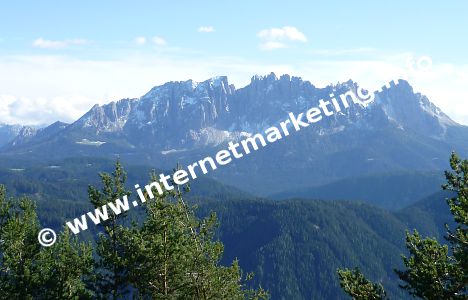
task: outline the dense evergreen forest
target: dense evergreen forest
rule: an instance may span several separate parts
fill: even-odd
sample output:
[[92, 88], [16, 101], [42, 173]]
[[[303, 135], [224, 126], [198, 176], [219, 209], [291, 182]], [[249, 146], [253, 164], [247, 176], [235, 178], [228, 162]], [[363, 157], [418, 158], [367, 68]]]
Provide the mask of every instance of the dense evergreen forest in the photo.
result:
[[[165, 192], [147, 204], [140, 223], [134, 222], [130, 225], [125, 225], [126, 214], [113, 214], [106, 220], [101, 222], [98, 236], [93, 242], [79, 242], [64, 225], [57, 242], [49, 247], [42, 247], [38, 244], [37, 237], [41, 227], [34, 202], [27, 198], [11, 198], [7, 196], [4, 186], [0, 186], [0, 290], [2, 299], [119, 299], [126, 298], [149, 299], [263, 299], [268, 297], [263, 289], [251, 289], [245, 285], [251, 278], [252, 274], [243, 274], [236, 260], [225, 266], [219, 264], [223, 251], [223, 244], [212, 237], [217, 223], [215, 214], [199, 220], [183, 199], [180, 191]], [[131, 193], [126, 187], [126, 173], [118, 161], [112, 173], [100, 173], [102, 187], [97, 188], [92, 186], [88, 188], [89, 200], [96, 208]]]
[[[113, 187], [115, 194], [89, 193], [88, 184], [96, 185], [98, 191], [103, 191], [99, 171], [119, 175], [111, 161], [83, 158], [77, 158], [44, 165], [23, 163], [20, 168], [6, 162], [0, 172], [0, 180], [8, 189], [2, 191], [2, 291], [11, 293], [9, 299], [41, 298], [70, 299], [75, 297], [102, 298], [139, 296], [149, 298], [173, 299], [164, 294], [164, 287], [159, 278], [146, 277], [165, 273], [158, 269], [162, 264], [161, 248], [163, 220], [180, 220], [185, 226], [174, 224], [172, 234], [186, 237], [171, 246], [187, 255], [171, 257], [172, 268], [179, 273], [168, 286], [176, 283], [189, 287], [183, 290], [188, 300], [201, 297], [199, 293], [202, 288], [227, 294], [214, 294], [213, 299], [256, 298], [265, 297], [264, 288], [271, 299], [349, 299], [340, 287], [336, 269], [357, 267], [372, 280], [380, 282], [385, 286], [387, 295], [394, 299], [410, 298], [399, 286], [398, 275], [392, 270], [404, 267], [400, 254], [405, 253], [405, 230], [416, 228], [421, 234], [443, 240], [445, 223], [453, 224], [452, 217], [444, 199], [450, 196], [450, 192], [439, 192], [397, 211], [389, 211], [363, 202], [298, 199], [279, 201], [258, 198], [207, 178], [202, 178], [193, 182], [189, 192], [182, 194], [168, 194], [146, 207], [139, 207], [109, 223], [74, 237], [64, 231], [55, 247], [41, 249], [34, 234], [40, 227], [49, 227], [60, 231], [65, 221], [83, 214], [95, 205], [111, 200], [115, 195], [128, 192], [127, 186], [149, 181], [150, 170], [144, 167], [126, 166], [126, 183]], [[17, 262], [18, 257], [8, 255], [28, 242], [26, 264]], [[180, 269], [184, 273], [203, 273], [207, 276], [198, 282], [180, 275]], [[8, 244], [8, 232], [24, 237]], [[204, 242], [201, 250], [193, 237], [191, 228], [196, 230], [198, 240]], [[190, 265], [193, 257], [205, 257], [199, 265]], [[148, 283], [155, 280], [160, 284], [153, 290]], [[183, 220], [184, 212], [189, 212], [190, 218], [188, 223]], [[121, 237], [115, 247], [111, 242], [116, 236]], [[68, 274], [65, 266], [73, 266], [73, 274]], [[188, 272], [187, 269], [201, 268], [202, 272]], [[56, 281], [61, 283], [61, 292], [52, 282]], [[36, 204], [23, 198], [23, 195], [33, 199]], [[19, 275], [11, 276], [13, 268]], [[26, 227], [23, 220], [31, 220]], [[143, 263], [154, 259], [154, 264]], [[223, 281], [211, 281], [216, 277]], [[182, 297], [177, 293], [170, 297]], [[151, 249], [151, 256], [145, 255]]]
[[[445, 172], [447, 183], [443, 185], [443, 189], [454, 193], [446, 200], [453, 218], [453, 225], [446, 224], [445, 242], [441, 243], [437, 239], [430, 237], [423, 238], [417, 230], [406, 233], [406, 245], [409, 255], [403, 255], [402, 260], [405, 268], [394, 269], [401, 282], [400, 287], [414, 298], [433, 300], [445, 299], [450, 300], [468, 300], [468, 160], [462, 160], [453, 152], [450, 161], [451, 170]], [[388, 299], [384, 286], [380, 283], [369, 281], [358, 268], [352, 269], [339, 269], [338, 273], [343, 290], [356, 300], [381, 300]]]

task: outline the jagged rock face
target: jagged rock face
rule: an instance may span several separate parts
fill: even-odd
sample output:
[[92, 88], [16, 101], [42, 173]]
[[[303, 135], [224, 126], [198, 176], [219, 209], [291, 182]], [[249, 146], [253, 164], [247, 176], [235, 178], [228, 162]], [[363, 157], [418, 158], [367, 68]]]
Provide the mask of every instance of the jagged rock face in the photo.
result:
[[[278, 78], [273, 73], [267, 76], [254, 76], [248, 86], [238, 89], [229, 84], [227, 77], [217, 77], [198, 83], [191, 80], [180, 82], [171, 82], [155, 87], [139, 99], [125, 99], [102, 106], [97, 105], [71, 125], [55, 124], [36, 132], [26, 129], [11, 143], [3, 147], [3, 153], [27, 153], [28, 157], [66, 157], [78, 155], [113, 157], [117, 155], [135, 163], [147, 163], [165, 168], [173, 168], [176, 162], [189, 163], [215, 153], [217, 148], [226, 146], [229, 141], [237, 141], [286, 120], [289, 112], [298, 114], [318, 105], [320, 99], [329, 100], [331, 95], [337, 96], [350, 90], [356, 91], [358, 84], [351, 80], [322, 88], [318, 88], [301, 78], [284, 75]], [[215, 176], [223, 181], [251, 191], [274, 192], [286, 183], [289, 187], [321, 184], [342, 178], [389, 171], [441, 169], [445, 168], [445, 159], [453, 149], [468, 156], [468, 128], [454, 122], [424, 96], [414, 92], [406, 81], [401, 81], [376, 95], [375, 102], [365, 108], [356, 104], [290, 136], [288, 140], [267, 147], [216, 172]]]
[[289, 112], [297, 112], [302, 110], [316, 101], [320, 95], [320, 89], [315, 88], [310, 82], [304, 81], [297, 77], [291, 77], [288, 75], [283, 75], [279, 79], [272, 73], [265, 77], [256, 76], [252, 77], [251, 82], [248, 86], [238, 90], [236, 92], [230, 100], [231, 108], [231, 119], [225, 123], [235, 130], [251, 132], [260, 131], [272, 125], [285, 118]]
[[[78, 120], [63, 131], [78, 139], [93, 139], [104, 140], [118, 136], [127, 140], [129, 144], [137, 148], [156, 148], [165, 149], [198, 147], [218, 145], [226, 141], [239, 139], [247, 134], [259, 132], [287, 118], [288, 112], [300, 113], [313, 106], [317, 106], [319, 99], [329, 99], [331, 94], [336, 96], [349, 90], [355, 90], [357, 86], [352, 80], [323, 88], [318, 88], [301, 78], [284, 75], [278, 78], [273, 73], [267, 76], [254, 76], [246, 87], [236, 90], [234, 86], [229, 84], [227, 77], [216, 77], [200, 83], [190, 80], [183, 82], [171, 82], [155, 87], [139, 99], [125, 99], [102, 106], [96, 105]], [[320, 135], [341, 131], [346, 128], [369, 129], [393, 126], [401, 130], [407, 130], [442, 139], [448, 127], [459, 126], [424, 96], [414, 92], [406, 81], [400, 81], [398, 85], [384, 91], [378, 95], [374, 104], [366, 109], [354, 105], [338, 114], [323, 120], [320, 125], [309, 129]], [[18, 146], [30, 140], [37, 134], [33, 128], [16, 129], [15, 138], [11, 146]], [[54, 130], [39, 131], [43, 137]], [[50, 127], [61, 128], [56, 124]]]
[[44, 128], [37, 129], [29, 126], [23, 126], [19, 128], [18, 132], [14, 138], [6, 144], [9, 148], [27, 145], [28, 143], [33, 142], [42, 138], [47, 139], [52, 137], [56, 134], [59, 133], [66, 128], [69, 124], [61, 122], [55, 122], [49, 126]]
[[141, 139], [145, 136], [144, 143], [150, 142], [152, 146], [159, 146], [163, 140], [166, 146], [189, 145], [200, 140], [205, 130], [216, 126], [217, 121], [223, 118], [229, 111], [229, 100], [235, 88], [229, 85], [226, 77], [219, 77], [200, 83], [196, 83], [191, 80], [184, 82], [171, 82], [154, 88], [140, 99], [130, 114], [128, 121], [123, 129], [133, 143], [142, 144]]
[[12, 141], [18, 135], [22, 128], [22, 126], [20, 125], [13, 125], [1, 124], [0, 122], [0, 147]]
[[380, 96], [377, 102], [381, 107], [389, 119], [403, 129], [409, 129], [422, 134], [439, 138], [443, 136], [448, 126], [457, 126], [458, 124], [452, 120], [437, 107], [429, 101], [427, 97], [418, 93], [414, 93], [412, 88], [407, 81], [400, 81], [398, 88], [383, 92]]
[[128, 120], [131, 113], [136, 103], [136, 99], [124, 99], [102, 106], [96, 105], [87, 113], [77, 121], [70, 126], [70, 129], [80, 130], [81, 129], [90, 131], [96, 134], [117, 132], [121, 131]]
[[11, 142], [13, 146], [18, 145], [24, 142], [26, 142], [30, 140], [36, 135], [37, 131], [37, 130], [33, 128], [28, 126], [23, 126], [25, 127], [22, 127], [18, 134], [12, 142]]
[[[105, 138], [114, 135], [122, 136], [133, 146], [139, 148], [149, 147], [162, 149], [200, 147], [219, 144], [231, 139], [239, 138], [249, 133], [256, 133], [285, 119], [289, 112], [300, 113], [313, 106], [317, 106], [319, 99], [327, 99], [358, 87], [352, 80], [320, 89], [300, 78], [287, 75], [278, 78], [272, 73], [266, 77], [254, 76], [246, 87], [238, 89], [228, 83], [227, 77], [216, 77], [200, 83], [190, 80], [183, 82], [170, 82], [152, 89], [139, 99], [125, 99], [102, 106], [96, 105], [86, 114], [67, 129], [79, 135], [81, 131], [87, 133], [86, 138]], [[401, 81], [398, 85], [384, 91], [378, 95], [375, 103], [367, 109], [357, 106], [352, 106], [339, 114], [323, 120], [320, 126], [310, 130], [319, 134], [332, 133], [349, 128], [377, 128], [393, 126], [402, 130], [410, 130], [429, 136], [442, 138], [448, 126], [459, 126], [444, 114], [424, 96], [414, 93], [410, 85], [405, 81]]]

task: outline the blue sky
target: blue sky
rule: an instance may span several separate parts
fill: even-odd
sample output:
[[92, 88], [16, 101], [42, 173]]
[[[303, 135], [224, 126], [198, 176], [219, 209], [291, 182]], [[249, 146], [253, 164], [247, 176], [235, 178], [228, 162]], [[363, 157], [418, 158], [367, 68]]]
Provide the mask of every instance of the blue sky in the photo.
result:
[[[230, 81], [239, 87], [247, 84], [253, 75], [274, 72], [300, 76], [319, 86], [352, 78], [365, 86], [379, 86], [391, 78], [410, 73], [409, 80], [416, 90], [426, 95], [457, 121], [468, 124], [468, 100], [463, 89], [468, 87], [467, 21], [468, 2], [462, 1], [428, 3], [424, 1], [356, 1], [352, 2], [324, 1], [258, 1], [206, 1], [170, 3], [171, 1], [85, 1], [74, 2], [54, 1], [21, 1], [2, 3], [0, 10], [0, 123], [44, 124], [59, 120], [70, 122], [85, 112], [95, 103], [101, 104], [125, 97], [139, 97], [153, 86], [172, 80], [203, 80], [216, 75], [227, 75]], [[418, 70], [416, 61], [428, 57], [432, 63], [430, 69]]]

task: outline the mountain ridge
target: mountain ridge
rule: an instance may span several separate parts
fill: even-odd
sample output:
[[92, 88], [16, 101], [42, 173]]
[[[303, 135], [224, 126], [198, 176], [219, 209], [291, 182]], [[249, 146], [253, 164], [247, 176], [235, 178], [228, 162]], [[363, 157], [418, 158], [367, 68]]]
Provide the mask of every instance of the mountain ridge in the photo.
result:
[[[264, 76], [253, 76], [249, 84], [236, 90], [225, 75], [199, 82], [191, 80], [170, 82], [154, 87], [140, 98], [124, 99], [100, 106], [96, 105], [76, 121], [48, 134], [34, 135], [25, 142], [17, 141], [1, 148], [0, 155], [26, 155], [31, 158], [44, 159], [44, 153], [57, 158], [79, 156], [117, 156], [130, 162], [156, 164], [164, 168], [172, 168], [177, 162], [188, 163], [213, 153], [230, 141], [235, 142], [277, 124], [287, 118], [290, 112], [297, 114], [317, 105], [319, 99], [326, 99], [351, 91], [355, 93], [359, 85], [351, 80], [319, 88], [301, 78], [285, 74], [278, 78], [274, 73]], [[225, 182], [264, 195], [304, 186], [321, 185], [349, 177], [393, 171], [440, 170], [446, 168], [446, 156], [455, 149], [463, 154], [468, 153], [468, 127], [456, 123], [423, 95], [415, 92], [407, 81], [400, 80], [388, 88], [376, 94], [375, 101], [365, 108], [358, 105], [354, 105], [302, 131], [288, 137], [288, 141], [269, 146], [243, 160], [239, 160], [211, 175]], [[284, 182], [290, 186], [280, 187], [279, 182]], [[48, 133], [47, 128], [40, 132]]]
[[[251, 124], [242, 115], [242, 105], [255, 104], [275, 106], [283, 113], [294, 104], [304, 109], [307, 102], [303, 94], [318, 92], [318, 95], [310, 95], [309, 100], [316, 100], [320, 97], [329, 98], [326, 93], [355, 88], [358, 84], [350, 80], [342, 83], [332, 84], [320, 89], [316, 87], [308, 81], [303, 81], [300, 77], [296, 77], [285, 74], [277, 78], [273, 72], [266, 76], [253, 76], [249, 85], [239, 89], [228, 83], [228, 76], [217, 76], [202, 82], [196, 82], [192, 80], [182, 81], [173, 81], [154, 87], [140, 98], [126, 98], [103, 105], [94, 105], [90, 110], [77, 120], [69, 125], [69, 129], [84, 129], [89, 128], [96, 135], [123, 131], [125, 126], [131, 129], [141, 129], [153, 124], [157, 118], [159, 127], [171, 125], [165, 122], [164, 117], [171, 117], [171, 122], [181, 125], [182, 121], [177, 109], [184, 110], [191, 106], [198, 106], [193, 110], [186, 113], [190, 115], [198, 112], [202, 117], [189, 124], [190, 129], [210, 128], [214, 125], [228, 131], [256, 133], [276, 122], [286, 114], [278, 114], [265, 120], [265, 115], [258, 111], [260, 118], [251, 117], [257, 123]], [[445, 114], [425, 96], [414, 92], [408, 82], [400, 79], [398, 87], [404, 87], [396, 90], [403, 95], [397, 95], [394, 99], [377, 96], [375, 103], [381, 106], [389, 120], [404, 128], [434, 130], [440, 134], [445, 132], [445, 126], [463, 127]], [[418, 119], [410, 115], [416, 112], [420, 114], [426, 112], [426, 119], [418, 123], [411, 122]], [[410, 95], [416, 96], [417, 101], [393, 104]], [[223, 119], [226, 114], [235, 109], [235, 121]], [[291, 92], [293, 86], [303, 88], [302, 94]], [[249, 98], [250, 102], [242, 101], [243, 96]], [[277, 87], [277, 95], [270, 92]], [[419, 112], [414, 104], [419, 104]], [[251, 105], [250, 109], [259, 108]], [[289, 100], [282, 103], [278, 100]], [[423, 124], [430, 122], [431, 126]], [[410, 104], [411, 111], [407, 112]], [[234, 99], [226, 99], [230, 96]]]

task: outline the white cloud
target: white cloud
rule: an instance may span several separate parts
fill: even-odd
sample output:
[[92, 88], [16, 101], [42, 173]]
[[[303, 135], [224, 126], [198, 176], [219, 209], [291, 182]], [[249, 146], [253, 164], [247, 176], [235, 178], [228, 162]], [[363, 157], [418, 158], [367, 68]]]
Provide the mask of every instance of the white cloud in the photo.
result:
[[[158, 36], [154, 36], [151, 40], [152, 43], [158, 46], [165, 46], [167, 45], [167, 41], [163, 38]], [[143, 36], [137, 36], [134, 41], [138, 45], [145, 45], [147, 42], [147, 38]]]
[[198, 32], [205, 33], [211, 33], [215, 31], [214, 27], [210, 26], [202, 26], [198, 28]]
[[307, 42], [307, 37], [301, 32], [297, 28], [290, 26], [285, 26], [281, 28], [275, 28], [265, 29], [258, 32], [257, 36], [261, 41], [260, 48], [264, 50], [270, 50], [282, 48], [287, 48], [287, 42]]
[[462, 76], [468, 74], [468, 65], [457, 65], [434, 62], [429, 70], [418, 70], [417, 66], [412, 67], [407, 65], [408, 58], [414, 57], [416, 61], [419, 56], [409, 53], [402, 53], [398, 54], [386, 54], [367, 59], [327, 60], [317, 60], [305, 61], [295, 68], [296, 74], [302, 76], [318, 86], [325, 86], [331, 82], [344, 81], [350, 79], [371, 90], [375, 90], [394, 78], [406, 78], [415, 91], [425, 95], [444, 112], [457, 122], [468, 125], [468, 94], [464, 91], [468, 85], [468, 78]]
[[278, 49], [287, 48], [287, 45], [281, 42], [277, 42], [272, 41], [268, 42], [265, 42], [259, 45], [262, 50], [271, 50]]
[[167, 45], [167, 41], [164, 39], [160, 37], [156, 36], [152, 38], [153, 43], [158, 46], [165, 46]]
[[54, 97], [50, 98], [40, 97], [33, 98], [23, 97], [18, 97], [11, 95], [0, 95], [0, 120], [4, 123], [11, 124], [34, 125], [47, 125], [59, 120], [67, 122], [72, 122], [78, 119], [85, 111], [85, 107], [91, 108], [97, 101], [78, 95], [71, 95], [63, 97]]
[[0, 80], [2, 84], [0, 104], [0, 122], [10, 123], [33, 124], [51, 123], [58, 120], [68, 122], [75, 120], [90, 109], [96, 103], [102, 104], [125, 98], [135, 98], [143, 95], [156, 85], [164, 84], [169, 81], [176, 81], [192, 79], [196, 81], [202, 81], [217, 75], [228, 75], [231, 82], [240, 85], [247, 84], [253, 74], [267, 74], [271, 71], [293, 73], [293, 69], [286, 66], [263, 65], [233, 57], [187, 58], [158, 53], [146, 53], [141, 55], [98, 60], [75, 59], [68, 56], [50, 55], [37, 55], [0, 57]]
[[72, 45], [82, 45], [88, 43], [88, 41], [84, 39], [77, 39], [55, 40], [50, 40], [44, 39], [41, 37], [33, 41], [33, 46], [38, 48], [49, 49], [61, 49], [66, 48]]
[[142, 36], [137, 37], [135, 39], [135, 43], [139, 45], [143, 45], [146, 44], [146, 38]]
[[[350, 58], [304, 59], [297, 63], [285, 64], [263, 63], [235, 57], [195, 57], [187, 58], [184, 54], [152, 53], [109, 59], [95, 60], [75, 59], [67, 56], [49, 55], [0, 57], [0, 81], [2, 85], [0, 100], [0, 122], [30, 124], [51, 123], [58, 120], [69, 122], [75, 120], [87, 111], [96, 103], [102, 104], [128, 97], [140, 97], [152, 87], [170, 81], [177, 81], [191, 79], [199, 81], [218, 75], [227, 75], [230, 82], [239, 88], [249, 83], [254, 74], [265, 75], [273, 71], [278, 75], [287, 73], [310, 81], [317, 86], [324, 86], [331, 83], [352, 79], [367, 88], [373, 89], [409, 70], [406, 64], [407, 58], [412, 53], [384, 54], [377, 52], [360, 59]], [[426, 95], [447, 114], [455, 120], [468, 125], [468, 94], [465, 90], [468, 85], [468, 65], [454, 65], [433, 61], [433, 68], [426, 72], [415, 70], [409, 72], [410, 77], [409, 81], [416, 91]]]

